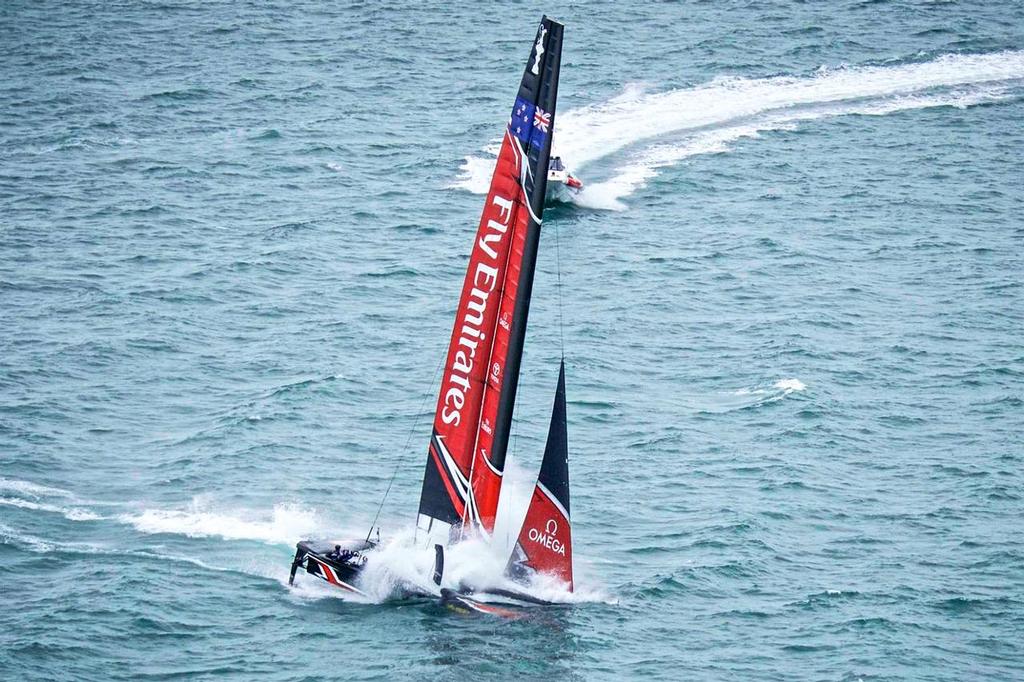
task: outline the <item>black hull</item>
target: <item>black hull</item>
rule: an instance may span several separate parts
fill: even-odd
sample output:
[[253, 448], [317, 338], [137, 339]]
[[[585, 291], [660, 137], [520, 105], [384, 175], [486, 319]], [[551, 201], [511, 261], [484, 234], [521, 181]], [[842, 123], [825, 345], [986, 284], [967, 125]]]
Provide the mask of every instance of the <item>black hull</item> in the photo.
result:
[[465, 614], [473, 614], [478, 613], [510, 619], [517, 619], [525, 617], [528, 612], [524, 607], [528, 604], [550, 605], [552, 603], [541, 600], [514, 591], [496, 590], [489, 593], [495, 596], [501, 596], [515, 601], [504, 604], [497, 604], [485, 602], [468, 595], [445, 588], [441, 588], [441, 604], [453, 611]]
[[360, 541], [341, 544], [341, 548], [353, 554], [344, 559], [331, 556], [336, 544], [328, 542], [303, 541], [298, 543], [290, 574], [289, 585], [293, 584], [297, 571], [301, 567], [308, 573], [344, 590], [359, 594], [365, 594], [357, 586], [359, 578], [366, 565], [366, 558], [360, 553], [376, 546], [374, 542], [368, 541]]

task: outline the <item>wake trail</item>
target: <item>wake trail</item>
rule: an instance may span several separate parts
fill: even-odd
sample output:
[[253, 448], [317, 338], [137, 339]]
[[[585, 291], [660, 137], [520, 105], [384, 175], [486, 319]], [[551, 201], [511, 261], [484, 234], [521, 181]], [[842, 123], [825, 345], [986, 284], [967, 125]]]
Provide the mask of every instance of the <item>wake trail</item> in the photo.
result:
[[[340, 541], [363, 538], [366, 526], [343, 525], [307, 505], [279, 503], [270, 508], [257, 509], [222, 505], [201, 494], [180, 508], [153, 507], [139, 502], [121, 503], [119, 513], [103, 516], [81, 505], [82, 501], [72, 491], [9, 479], [0, 479], [0, 505], [48, 515], [58, 514], [73, 522], [100, 521], [130, 527], [145, 537], [166, 535], [230, 541], [219, 549], [206, 547], [202, 559], [164, 551], [161, 543], [122, 547], [41, 537], [0, 522], [0, 544], [10, 544], [34, 553], [107, 555], [183, 563], [210, 571], [242, 573], [275, 581], [288, 588], [289, 563], [281, 553], [285, 547], [289, 556], [297, 541], [310, 538], [334, 538]], [[401, 525], [377, 548], [367, 551], [368, 565], [358, 585], [365, 595], [347, 593], [311, 577], [298, 580], [291, 592], [299, 599], [339, 598], [366, 603], [381, 603], [393, 600], [411, 585], [422, 593], [438, 592], [431, 580], [435, 550], [415, 541], [415, 527]], [[511, 464], [508, 471], [511, 479], [503, 493], [504, 519], [491, 541], [472, 538], [447, 547], [444, 586], [458, 590], [462, 584], [503, 585], [505, 564], [532, 491], [533, 477], [525, 470]], [[600, 588], [578, 586], [575, 593], [566, 592], [559, 583], [541, 578], [526, 589], [536, 596], [561, 604], [609, 600]], [[244, 549], [245, 561], [233, 559], [239, 550], [230, 548], [236, 542], [257, 542], [277, 549], [254, 552], [251, 545]], [[77, 503], [73, 508], [65, 505], [70, 501]]]
[[65, 539], [47, 539], [18, 530], [4, 524], [0, 524], [0, 543], [12, 545], [36, 554], [99, 556], [119, 558], [134, 558], [161, 563], [170, 561], [214, 572], [239, 574], [279, 581], [282, 585], [287, 585], [287, 565], [283, 569], [277, 564], [263, 568], [252, 565], [238, 564], [230, 566], [220, 565], [194, 557], [160, 551], [159, 549], [147, 550], [107, 546], [93, 543], [69, 541]]
[[92, 521], [104, 519], [101, 515], [97, 514], [90, 510], [77, 507], [67, 507], [36, 502], [14, 497], [0, 497], [0, 506], [6, 506], [19, 508], [36, 511], [40, 511], [59, 514], [72, 521]]
[[[141, 502], [114, 502], [83, 499], [67, 490], [14, 479], [0, 478], [0, 507], [9, 507], [48, 514], [58, 514], [71, 521], [111, 521], [132, 527], [143, 534], [172, 534], [197, 538], [212, 537], [227, 540], [245, 540], [293, 546], [297, 538], [321, 535], [332, 526], [335, 530], [339, 527], [310, 506], [290, 503], [275, 504], [271, 510], [218, 505], [206, 495], [195, 496], [186, 507], [172, 508], [154, 507]], [[117, 513], [103, 515], [91, 507], [116, 508]], [[359, 529], [347, 529], [358, 536]]]
[[[791, 129], [803, 121], [846, 115], [883, 115], [908, 110], [946, 106], [963, 108], [1017, 97], [1024, 82], [1024, 51], [1005, 51], [987, 54], [947, 54], [928, 61], [895, 65], [822, 67], [810, 77], [781, 76], [766, 78], [721, 77], [694, 87], [653, 93], [638, 85], [627, 86], [621, 94], [604, 102], [559, 114], [552, 155], [562, 156], [574, 171], [610, 156], [616, 156], [609, 176], [586, 186], [572, 201], [584, 207], [617, 210], [626, 208], [620, 201], [648, 183], [663, 169], [694, 155], [727, 152], [731, 142], [767, 131]], [[489, 144], [481, 153], [467, 157], [453, 186], [483, 195], [487, 191], [500, 140]]]
[[292, 546], [299, 539], [321, 534], [329, 525], [315, 510], [295, 504], [276, 504], [271, 511], [242, 509], [220, 510], [201, 500], [194, 500], [188, 509], [149, 509], [120, 515], [117, 520], [145, 534], [174, 534], [197, 538], [212, 537], [228, 540], [245, 540]]
[[74, 493], [64, 489], [42, 485], [28, 481], [0, 477], [0, 492], [8, 492], [22, 495], [36, 499], [47, 496], [74, 499]]

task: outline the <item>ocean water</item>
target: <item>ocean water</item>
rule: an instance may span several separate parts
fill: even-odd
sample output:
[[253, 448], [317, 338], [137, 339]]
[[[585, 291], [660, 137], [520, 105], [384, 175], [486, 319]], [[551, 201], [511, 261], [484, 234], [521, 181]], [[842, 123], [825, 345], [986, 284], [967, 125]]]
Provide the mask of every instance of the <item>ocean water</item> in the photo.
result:
[[[321, 679], [635, 679], [940, 680], [1024, 679], [1024, 8], [1015, 2], [599, 3], [490, 5], [433, 3], [37, 3], [15, 0], [0, 10], [0, 678], [20, 680]], [[567, 24], [555, 146], [588, 188], [547, 210], [509, 470], [509, 490], [523, 494], [537, 470], [564, 337], [578, 595], [514, 620], [461, 616], [429, 603], [395, 603], [378, 571], [368, 599], [350, 600], [308, 579], [286, 586], [294, 541], [306, 536], [364, 535], [394, 471], [396, 480], [382, 511], [382, 567], [416, 567], [420, 557], [400, 544], [414, 522], [433, 404], [435, 368], [444, 352], [490, 165], [538, 19], [545, 11]]]

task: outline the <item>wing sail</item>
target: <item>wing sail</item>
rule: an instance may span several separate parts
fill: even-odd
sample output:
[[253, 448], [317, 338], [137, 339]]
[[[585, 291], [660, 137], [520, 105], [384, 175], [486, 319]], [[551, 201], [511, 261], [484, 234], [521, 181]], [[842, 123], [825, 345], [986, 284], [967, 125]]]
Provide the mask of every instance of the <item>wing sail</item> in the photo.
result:
[[519, 374], [542, 219], [562, 45], [562, 25], [545, 17], [539, 27], [506, 130], [470, 257], [443, 374], [423, 482], [416, 530], [431, 542], [448, 543], [451, 528], [469, 525], [488, 534], [493, 530]]

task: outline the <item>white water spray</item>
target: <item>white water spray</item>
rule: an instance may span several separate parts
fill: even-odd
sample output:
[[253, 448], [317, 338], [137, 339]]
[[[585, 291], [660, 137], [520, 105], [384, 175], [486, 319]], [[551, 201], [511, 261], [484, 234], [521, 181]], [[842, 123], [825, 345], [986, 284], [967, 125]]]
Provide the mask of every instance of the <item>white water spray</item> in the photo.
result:
[[293, 504], [277, 504], [271, 511], [239, 509], [224, 511], [212, 507], [210, 503], [198, 498], [186, 509], [147, 509], [140, 512], [120, 515], [117, 520], [132, 526], [141, 532], [151, 534], [169, 533], [185, 535], [191, 537], [218, 537], [228, 540], [253, 540], [273, 544], [291, 545], [300, 539], [321, 534], [327, 525], [317, 512], [307, 507]]

